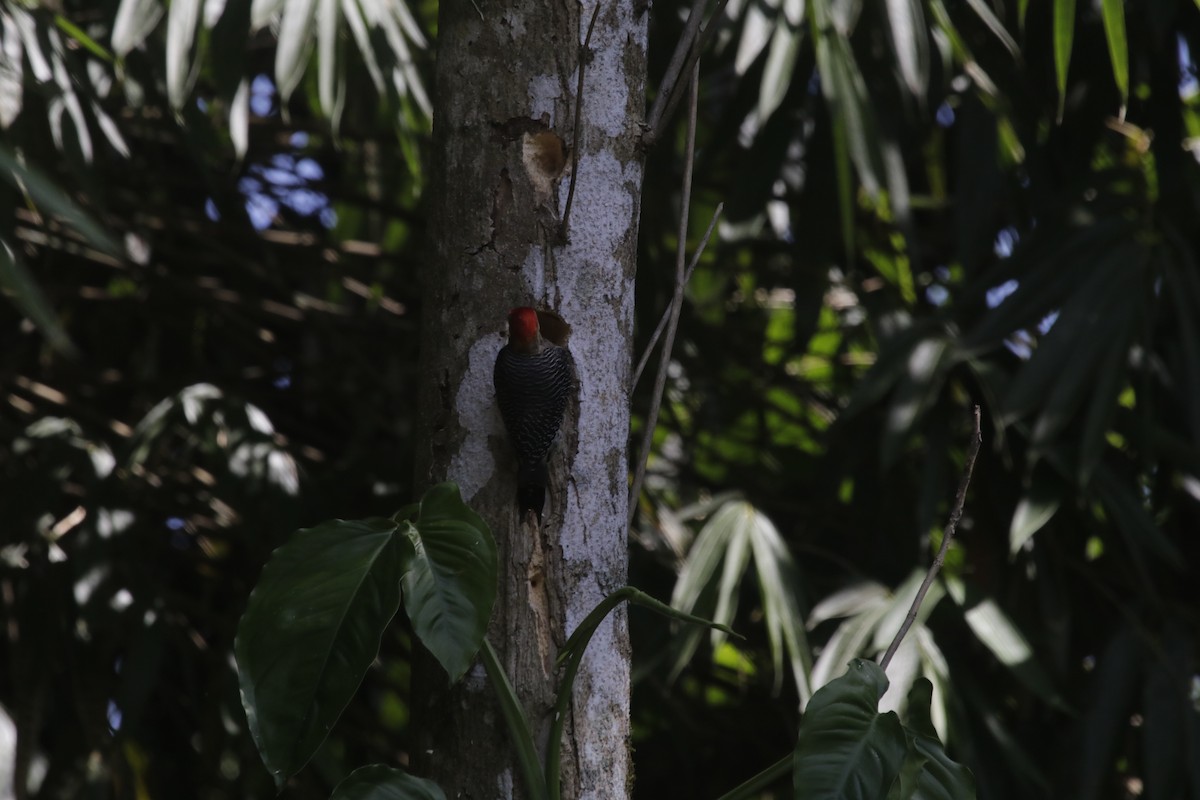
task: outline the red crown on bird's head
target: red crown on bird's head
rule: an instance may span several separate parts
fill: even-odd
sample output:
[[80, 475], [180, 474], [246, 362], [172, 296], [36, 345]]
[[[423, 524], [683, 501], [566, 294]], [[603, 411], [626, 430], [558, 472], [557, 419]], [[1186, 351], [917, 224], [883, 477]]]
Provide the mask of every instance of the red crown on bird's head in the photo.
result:
[[527, 346], [533, 344], [539, 333], [539, 324], [536, 310], [531, 307], [519, 307], [511, 310], [508, 317], [510, 342], [520, 345]]

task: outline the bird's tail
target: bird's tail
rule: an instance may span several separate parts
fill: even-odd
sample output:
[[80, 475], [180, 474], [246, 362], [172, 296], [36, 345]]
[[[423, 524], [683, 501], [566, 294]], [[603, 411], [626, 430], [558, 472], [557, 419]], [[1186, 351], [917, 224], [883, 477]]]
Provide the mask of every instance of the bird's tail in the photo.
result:
[[533, 511], [540, 524], [545, 502], [547, 477], [547, 465], [544, 459], [532, 464], [520, 464], [518, 471], [518, 485], [517, 498], [519, 515], [523, 519], [528, 511]]

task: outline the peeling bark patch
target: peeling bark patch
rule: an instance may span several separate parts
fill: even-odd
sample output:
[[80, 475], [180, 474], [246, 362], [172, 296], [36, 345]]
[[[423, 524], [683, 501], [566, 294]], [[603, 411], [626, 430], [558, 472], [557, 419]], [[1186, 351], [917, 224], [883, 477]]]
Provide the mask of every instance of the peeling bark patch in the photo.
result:
[[522, 143], [522, 161], [527, 175], [535, 191], [536, 199], [539, 205], [547, 203], [553, 195], [555, 186], [568, 164], [567, 150], [561, 137], [549, 129], [536, 133], [525, 133]]
[[447, 477], [459, 484], [464, 500], [469, 502], [490, 480], [496, 468], [488, 438], [494, 433], [499, 434], [499, 416], [495, 404], [491, 376], [498, 346], [496, 337], [486, 336], [476, 342], [469, 351], [467, 368], [454, 399], [454, 408], [459, 419], [478, 421], [467, 426], [462, 444], [452, 457]]

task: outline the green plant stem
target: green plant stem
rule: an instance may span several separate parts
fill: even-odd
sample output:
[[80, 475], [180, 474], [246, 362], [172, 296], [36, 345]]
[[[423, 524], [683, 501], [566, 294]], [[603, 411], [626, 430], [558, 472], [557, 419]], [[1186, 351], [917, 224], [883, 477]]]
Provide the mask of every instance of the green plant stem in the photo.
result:
[[560, 789], [561, 738], [574, 681], [582, 661], [587, 645], [595, 631], [612, 610], [625, 601], [648, 608], [673, 619], [718, 629], [728, 634], [741, 638], [738, 634], [727, 627], [680, 611], [631, 586], [626, 586], [613, 592], [598, 604], [582, 621], [566, 642], [558, 658], [558, 666], [566, 665], [558, 689], [547, 747], [545, 771], [546, 787], [551, 800], [558, 800]]
[[753, 797], [792, 771], [793, 755], [790, 753], [719, 798], [719, 800], [742, 800]]
[[485, 637], [480, 652], [482, 662], [495, 690], [502, 714], [508, 727], [519, 767], [526, 782], [531, 800], [549, 800], [546, 783], [541, 772], [529, 725], [512, 685], [500, 662], [496, 653]]

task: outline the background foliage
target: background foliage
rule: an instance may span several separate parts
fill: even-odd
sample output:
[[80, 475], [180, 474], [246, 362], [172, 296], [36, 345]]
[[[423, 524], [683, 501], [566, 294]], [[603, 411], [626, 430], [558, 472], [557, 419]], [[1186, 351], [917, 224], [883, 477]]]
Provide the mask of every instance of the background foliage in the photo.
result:
[[[1135, 4], [969, 0], [736, 0], [725, 6], [701, 68], [700, 136], [692, 215], [696, 237], [719, 201], [726, 217], [689, 285], [655, 455], [632, 538], [632, 583], [747, 633], [747, 642], [682, 630], [670, 644], [634, 614], [637, 795], [713, 797], [790, 750], [798, 705], [855, 655], [876, 656], [899, 623], [953, 494], [974, 402], [984, 407], [985, 446], [946, 575], [889, 671], [895, 708], [922, 674], [933, 684], [932, 724], [977, 778], [980, 797], [1200, 798], [1200, 626], [1195, 601], [1200, 455], [1200, 320], [1196, 74], [1200, 11], [1184, 0]], [[0, 601], [3, 605], [0, 736], [34, 797], [270, 797], [274, 789], [251, 744], [231, 660], [235, 625], [263, 562], [290, 531], [328, 518], [386, 516], [416, 495], [409, 476], [423, 221], [420, 203], [436, 8], [431, 3], [153, 0], [45, 5], [7, 0], [0, 8], [0, 277], [8, 300], [0, 308]], [[397, 625], [364, 687], [311, 765], [289, 784], [290, 797], [322, 797], [358, 763], [406, 761], [408, 635]], [[645, 340], [670, 298], [679, 181], [678, 126], [648, 155], [636, 313]], [[652, 10], [652, 76], [660, 75], [682, 25], [682, 4], [659, 1]]]

